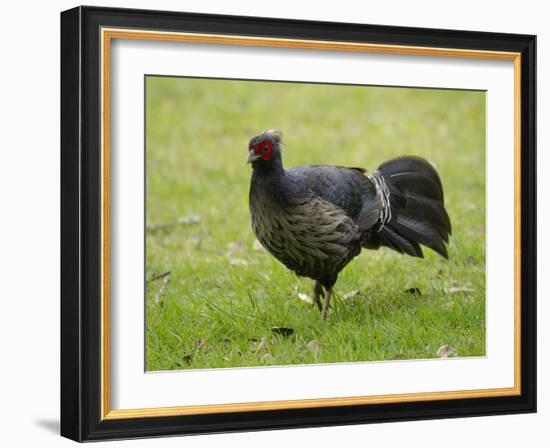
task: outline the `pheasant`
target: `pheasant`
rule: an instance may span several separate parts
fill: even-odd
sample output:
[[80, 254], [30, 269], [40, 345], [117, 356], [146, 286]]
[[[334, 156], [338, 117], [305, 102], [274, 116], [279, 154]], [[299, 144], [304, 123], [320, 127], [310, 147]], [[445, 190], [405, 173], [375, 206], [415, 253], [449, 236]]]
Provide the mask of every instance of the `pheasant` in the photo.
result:
[[422, 158], [414, 156], [402, 156], [383, 163], [369, 176], [364, 168], [323, 165], [308, 165], [284, 169], [282, 161], [282, 134], [279, 130], [269, 129], [249, 141], [247, 162], [253, 166], [249, 195], [249, 205], [252, 228], [259, 242], [278, 260], [297, 275], [314, 279], [313, 300], [321, 312], [322, 318], [327, 319], [333, 288], [342, 269], [365, 248], [375, 250], [383, 246], [413, 257], [423, 257], [422, 244], [448, 259], [446, 247], [451, 233], [451, 223], [445, 208], [442, 184], [434, 167]]

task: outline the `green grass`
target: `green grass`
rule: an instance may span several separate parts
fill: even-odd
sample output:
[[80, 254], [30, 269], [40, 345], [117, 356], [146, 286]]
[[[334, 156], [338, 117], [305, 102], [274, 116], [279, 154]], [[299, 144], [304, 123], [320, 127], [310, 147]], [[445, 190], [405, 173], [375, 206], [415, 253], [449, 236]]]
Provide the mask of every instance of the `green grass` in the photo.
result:
[[[481, 356], [485, 354], [485, 93], [477, 92], [165, 78], [149, 77], [147, 81], [146, 171], [146, 369], [160, 370], [428, 358], [437, 357], [439, 347], [450, 345], [455, 356]], [[334, 309], [327, 321], [322, 321], [317, 309], [298, 298], [298, 293], [311, 294], [311, 280], [299, 278], [256, 245], [248, 214], [248, 191], [251, 168], [245, 164], [248, 139], [268, 128], [279, 127], [285, 135], [284, 161], [286, 166], [314, 163], [361, 166], [372, 170], [389, 158], [412, 153], [426, 158], [436, 165], [444, 185], [446, 203], [453, 225], [448, 262], [425, 248], [426, 259], [415, 259], [385, 250], [365, 251], [343, 270], [336, 285]], [[289, 337], [274, 332], [272, 327], [286, 327], [295, 330]], [[419, 288], [421, 295], [406, 292], [410, 288]], [[352, 290], [360, 293], [343, 300]]]

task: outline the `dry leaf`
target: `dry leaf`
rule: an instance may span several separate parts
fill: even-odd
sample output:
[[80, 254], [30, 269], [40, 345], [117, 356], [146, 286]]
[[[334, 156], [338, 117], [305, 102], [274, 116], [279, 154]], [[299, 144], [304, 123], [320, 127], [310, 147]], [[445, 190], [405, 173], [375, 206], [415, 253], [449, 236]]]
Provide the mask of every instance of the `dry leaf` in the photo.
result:
[[257, 347], [251, 347], [249, 351], [252, 353], [260, 354], [264, 349], [267, 349], [267, 338], [265, 335], [261, 340]]
[[171, 273], [170, 271], [166, 271], [158, 274], [153, 275], [148, 281], [149, 282], [153, 282], [164, 278], [170, 275]]
[[438, 357], [443, 358], [447, 358], [451, 356], [456, 356], [456, 350], [452, 347], [449, 345], [443, 345], [438, 349], [437, 353]]
[[200, 216], [193, 214], [192, 214], [180, 217], [177, 221], [178, 224], [185, 225], [195, 224], [200, 222], [201, 220]]
[[298, 293], [298, 295], [299, 299], [307, 303], [312, 304], [314, 303], [312, 297], [304, 293]]
[[319, 354], [321, 347], [321, 343], [317, 340], [311, 340], [307, 345], [308, 350], [310, 350], [314, 356], [317, 356]]
[[247, 260], [235, 258], [231, 258], [230, 260], [230, 264], [233, 266], [245, 267], [249, 264]]
[[452, 294], [462, 292], [473, 292], [474, 290], [475, 289], [469, 286], [464, 286], [462, 287], [452, 287], [445, 290], [447, 293]]
[[158, 223], [146, 223], [146, 230], [153, 232], [159, 230], [166, 230], [176, 225], [190, 225], [199, 223], [201, 219], [198, 215], [191, 214], [179, 218], [176, 222]]
[[159, 289], [158, 290], [155, 294], [153, 301], [154, 306], [155, 305], [159, 304], [161, 306], [165, 305], [163, 300], [169, 279], [169, 276], [163, 276], [161, 280], [161, 284]]
[[232, 252], [237, 251], [244, 249], [244, 245], [240, 242], [236, 241], [232, 241], [232, 242], [227, 243], [227, 249]]
[[360, 294], [360, 290], [354, 290], [347, 293], [342, 296], [342, 300], [347, 300], [352, 298]]
[[192, 347], [195, 350], [200, 350], [205, 351], [208, 349], [208, 345], [205, 340], [200, 339], [198, 339], [194, 341], [193, 340]]

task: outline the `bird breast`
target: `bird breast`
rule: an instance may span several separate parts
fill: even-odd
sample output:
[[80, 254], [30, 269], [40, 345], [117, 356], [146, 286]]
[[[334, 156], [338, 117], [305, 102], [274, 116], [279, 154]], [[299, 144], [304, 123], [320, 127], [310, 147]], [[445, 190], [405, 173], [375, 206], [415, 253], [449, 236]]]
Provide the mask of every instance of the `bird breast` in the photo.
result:
[[260, 186], [252, 187], [250, 194], [250, 208], [252, 228], [261, 244], [282, 263], [299, 275], [317, 278], [338, 273], [348, 261], [360, 252], [360, 236], [356, 224], [339, 208], [310, 193], [295, 197], [275, 196]]

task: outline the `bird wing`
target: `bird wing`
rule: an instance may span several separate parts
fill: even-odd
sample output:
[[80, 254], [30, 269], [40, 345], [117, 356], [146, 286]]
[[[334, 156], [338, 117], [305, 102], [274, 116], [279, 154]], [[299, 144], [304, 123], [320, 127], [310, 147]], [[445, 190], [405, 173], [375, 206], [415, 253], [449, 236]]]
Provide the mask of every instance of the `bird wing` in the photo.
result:
[[287, 173], [293, 176], [298, 176], [304, 179], [307, 188], [322, 199], [338, 207], [354, 220], [358, 218], [363, 207], [365, 192], [372, 186], [364, 174], [366, 170], [359, 168], [351, 168], [339, 166], [317, 165], [307, 165], [287, 169]]

